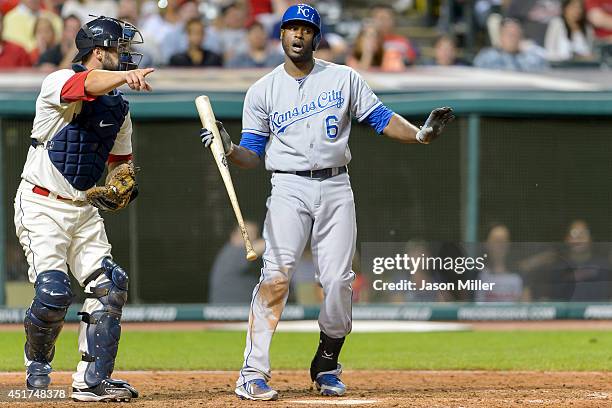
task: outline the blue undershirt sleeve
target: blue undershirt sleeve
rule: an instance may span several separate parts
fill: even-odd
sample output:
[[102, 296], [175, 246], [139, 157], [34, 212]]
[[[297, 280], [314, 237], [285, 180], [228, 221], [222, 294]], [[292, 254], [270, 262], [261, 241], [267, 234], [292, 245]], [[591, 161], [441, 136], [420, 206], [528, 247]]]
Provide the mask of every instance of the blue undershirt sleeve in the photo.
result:
[[382, 134], [389, 122], [394, 113], [394, 112], [389, 109], [385, 105], [381, 104], [370, 113], [363, 121], [373, 127], [378, 134]]
[[239, 145], [248, 149], [254, 152], [261, 158], [264, 154], [266, 145], [268, 141], [268, 137], [255, 134], [247, 132], [243, 132], [241, 140]]

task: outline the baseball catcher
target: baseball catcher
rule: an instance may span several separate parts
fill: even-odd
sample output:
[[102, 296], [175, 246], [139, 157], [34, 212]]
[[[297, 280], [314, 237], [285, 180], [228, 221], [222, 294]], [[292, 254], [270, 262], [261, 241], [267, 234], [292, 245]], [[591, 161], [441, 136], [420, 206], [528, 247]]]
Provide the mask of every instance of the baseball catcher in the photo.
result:
[[[142, 35], [133, 25], [109, 17], [98, 17], [81, 27], [76, 37], [77, 54], [72, 69], [63, 69], [52, 73], [44, 79], [37, 101], [29, 151], [15, 199], [15, 228], [29, 265], [29, 279], [34, 284], [35, 294], [24, 320], [26, 336], [25, 348], [26, 386], [31, 389], [46, 389], [49, 385], [56, 342], [73, 296], [68, 269], [85, 290], [86, 299], [80, 312], [79, 345], [81, 359], [73, 376], [73, 399], [77, 401], [128, 401], [139, 394], [127, 381], [111, 379], [121, 333], [120, 318], [128, 295], [128, 273], [112, 257], [103, 221], [98, 210], [115, 211], [126, 207], [136, 196], [138, 191], [132, 159], [132, 126], [128, 103], [116, 88], [124, 84], [137, 91], [152, 91], [146, 79], [153, 69], [137, 69], [141, 55], [130, 50], [133, 44], [142, 42]], [[109, 172], [104, 185], [96, 186], [107, 167]]]

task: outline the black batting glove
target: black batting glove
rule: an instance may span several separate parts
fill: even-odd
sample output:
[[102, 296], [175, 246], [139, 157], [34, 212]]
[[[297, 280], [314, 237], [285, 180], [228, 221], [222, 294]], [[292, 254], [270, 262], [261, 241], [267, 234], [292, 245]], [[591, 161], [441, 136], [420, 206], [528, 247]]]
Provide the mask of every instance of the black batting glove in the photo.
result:
[[[216, 123], [221, 139], [225, 155], [228, 156], [233, 152], [234, 146], [228, 133], [224, 127], [222, 122], [217, 120]], [[205, 148], [210, 148], [214, 139], [214, 134], [209, 130], [203, 127], [200, 131], [200, 135], [201, 141]]]
[[416, 137], [419, 142], [424, 144], [428, 144], [435, 139], [440, 136], [441, 133], [445, 126], [455, 118], [452, 108], [449, 107], [435, 108], [430, 114], [425, 123], [417, 133]]

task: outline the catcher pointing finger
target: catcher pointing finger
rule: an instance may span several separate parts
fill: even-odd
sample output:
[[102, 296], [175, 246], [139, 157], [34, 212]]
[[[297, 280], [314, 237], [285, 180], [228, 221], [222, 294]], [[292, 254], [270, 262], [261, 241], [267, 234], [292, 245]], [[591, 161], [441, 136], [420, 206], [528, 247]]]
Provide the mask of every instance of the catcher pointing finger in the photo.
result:
[[[67, 268], [85, 289], [86, 299], [80, 312], [79, 347], [81, 359], [73, 376], [73, 399], [79, 401], [128, 401], [139, 394], [127, 381], [111, 379], [121, 332], [120, 320], [123, 307], [127, 300], [128, 276], [125, 270], [113, 260], [103, 221], [97, 209], [113, 211], [126, 207], [138, 194], [132, 157], [132, 126], [128, 103], [116, 88], [125, 84], [135, 91], [152, 91], [147, 79], [154, 69], [137, 69], [140, 55], [131, 51], [131, 44], [142, 42], [141, 34], [133, 25], [112, 18], [100, 17], [89, 22], [81, 28], [76, 37], [77, 54], [72, 69], [63, 69], [50, 74], [44, 80], [38, 97], [30, 147], [15, 200], [15, 228], [29, 264], [29, 278], [35, 288], [34, 299], [24, 318], [26, 337], [25, 352], [26, 386], [31, 389], [45, 389], [49, 386], [55, 345], [73, 296]], [[96, 187], [108, 163], [109, 173], [104, 185]]]

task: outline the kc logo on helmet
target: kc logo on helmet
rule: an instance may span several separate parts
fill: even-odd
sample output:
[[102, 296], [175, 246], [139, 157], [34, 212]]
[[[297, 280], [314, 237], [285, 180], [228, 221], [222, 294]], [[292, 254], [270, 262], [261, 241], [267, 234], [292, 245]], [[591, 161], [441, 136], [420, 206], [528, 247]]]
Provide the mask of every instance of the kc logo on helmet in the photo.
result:
[[302, 14], [305, 17], [311, 20], [312, 20], [311, 9], [311, 8], [305, 5], [298, 5], [298, 14]]

